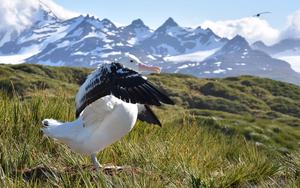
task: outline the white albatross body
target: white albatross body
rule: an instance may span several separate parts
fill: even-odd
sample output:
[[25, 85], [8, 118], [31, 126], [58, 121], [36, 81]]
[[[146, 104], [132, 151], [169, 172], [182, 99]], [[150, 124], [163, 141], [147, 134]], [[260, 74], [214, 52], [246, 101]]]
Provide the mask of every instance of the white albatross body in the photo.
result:
[[[134, 126], [136, 122], [138, 113], [138, 109], [137, 104], [133, 104], [125, 102], [117, 98], [112, 95], [108, 95], [97, 100], [93, 104], [86, 107], [82, 114], [79, 118], [72, 122], [61, 123], [57, 122], [57, 125], [49, 126], [43, 130], [45, 134], [66, 144], [74, 151], [84, 154], [94, 154], [102, 150], [121, 138], [129, 132]], [[54, 122], [56, 120], [49, 120], [47, 119], [43, 121], [48, 121], [48, 123]]]
[[[44, 134], [61, 142], [69, 146], [73, 151], [91, 155], [95, 168], [99, 169], [101, 166], [97, 160], [96, 155], [97, 153], [121, 138], [131, 131], [138, 119], [153, 124], [162, 125], [149, 106], [154, 105], [160, 106], [161, 102], [167, 104], [174, 104], [172, 100], [160, 91], [155, 88], [147, 79], [134, 70], [125, 67], [118, 63], [112, 63], [110, 64], [104, 64], [91, 73], [80, 87], [76, 97], [76, 120], [62, 123], [52, 119], [47, 119], [43, 120], [43, 129]], [[127, 65], [137, 69], [137, 63], [131, 60]]]

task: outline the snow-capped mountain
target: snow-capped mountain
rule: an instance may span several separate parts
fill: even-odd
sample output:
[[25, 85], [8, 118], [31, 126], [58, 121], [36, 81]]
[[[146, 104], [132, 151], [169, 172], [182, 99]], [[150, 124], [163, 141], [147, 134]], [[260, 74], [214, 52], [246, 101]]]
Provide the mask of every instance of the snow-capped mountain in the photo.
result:
[[288, 52], [292, 54], [296, 54], [300, 55], [300, 39], [292, 38], [287, 38], [289, 39], [284, 39], [275, 44], [274, 44], [270, 46], [265, 45], [262, 41], [258, 41], [252, 44], [252, 47], [256, 49], [260, 50], [272, 55], [282, 53], [286, 53]]
[[282, 80], [290, 82], [299, 84], [300, 74], [299, 74], [292, 70], [290, 66], [287, 62], [273, 58], [266, 53], [258, 50], [253, 50], [248, 43], [244, 38], [238, 35], [229, 41], [219, 50], [201, 62], [194, 62], [181, 66], [177, 72], [187, 74], [187, 73], [192, 74], [199, 77], [222, 77], [242, 75], [252, 75], [266, 77], [271, 78], [277, 80]]
[[157, 56], [172, 56], [182, 54], [186, 54], [198, 51], [202, 51], [209, 50], [221, 47], [226, 43], [227, 39], [223, 39], [214, 34], [210, 29], [204, 30], [200, 27], [196, 28], [196, 29], [180, 27], [172, 18], [170, 18], [164, 22], [150, 37], [141, 42], [141, 43], [138, 47], [143, 49], [152, 55]]
[[253, 48], [259, 50], [263, 51], [267, 53], [273, 57], [279, 59], [289, 62], [292, 67], [295, 71], [300, 72], [300, 39], [298, 38], [287, 38], [289, 39], [284, 39], [275, 44], [274, 44], [270, 46], [265, 45], [262, 41], [258, 41], [253, 44], [252, 45]]
[[[49, 23], [54, 22], [59, 20], [59, 18], [46, 6], [42, 4], [40, 4], [38, 8], [39, 9], [33, 10], [33, 20], [32, 20], [34, 27], [41, 27], [46, 24]], [[5, 28], [7, 29], [0, 30], [0, 46], [1, 46], [7, 42], [14, 41], [21, 37], [20, 34], [22, 33], [15, 28]]]
[[[99, 19], [89, 15], [76, 17], [66, 20], [60, 19], [47, 8], [41, 7], [37, 13], [36, 20], [33, 25], [18, 33], [9, 30], [5, 31], [0, 31], [0, 63], [20, 63], [24, 62], [58, 66], [74, 66], [95, 67], [102, 63], [107, 62], [116, 61], [126, 55], [134, 56], [145, 63], [162, 66], [164, 72], [174, 72], [194, 75], [200, 77], [221, 77], [248, 74], [268, 77], [300, 84], [299, 75], [293, 71], [286, 62], [273, 58], [259, 50], [253, 50], [242, 36], [237, 36], [231, 40], [217, 36], [212, 30], [199, 27], [195, 28], [188, 28], [179, 26], [172, 18], [167, 19], [160, 27], [154, 30], [145, 25], [141, 19], [135, 20], [127, 26], [118, 27], [108, 19]], [[283, 72], [286, 76], [280, 76]]]
[[124, 40], [126, 40], [129, 44], [134, 45], [139, 44], [140, 41], [142, 41], [152, 35], [153, 31], [149, 27], [145, 25], [141, 19], [137, 19], [133, 21], [132, 22], [130, 25], [123, 27], [120, 28], [120, 37]]

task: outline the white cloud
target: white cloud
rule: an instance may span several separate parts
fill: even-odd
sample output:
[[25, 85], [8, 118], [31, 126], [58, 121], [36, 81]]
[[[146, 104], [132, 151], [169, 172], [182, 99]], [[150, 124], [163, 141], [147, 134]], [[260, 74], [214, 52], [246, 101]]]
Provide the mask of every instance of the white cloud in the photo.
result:
[[52, 0], [43, 0], [39, 1], [43, 3], [40, 4], [44, 4], [50, 8], [52, 10], [55, 15], [62, 19], [68, 19], [79, 15], [79, 13], [68, 10], [67, 10], [61, 6], [57, 4]]
[[280, 35], [280, 31], [276, 29], [271, 27], [267, 21], [256, 17], [246, 17], [241, 19], [231, 20], [217, 21], [213, 21], [207, 20], [200, 25], [204, 28], [210, 28], [218, 35], [222, 37], [232, 38], [236, 35], [238, 34], [244, 37], [251, 43], [252, 43], [258, 40], [262, 40], [264, 42], [268, 44], [270, 44], [274, 43], [278, 41]]
[[288, 16], [287, 21], [287, 27], [282, 31], [281, 36], [282, 39], [287, 38], [299, 38], [300, 36], [300, 10], [297, 11]]
[[41, 3], [45, 8], [45, 5], [51, 9], [55, 15], [62, 19], [73, 17], [78, 14], [73, 12], [66, 10], [62, 7], [56, 4], [54, 1], [50, 0], [40, 0], [42, 1], [36, 0], [0, 0], [0, 30], [7, 29], [15, 30], [20, 31], [29, 26], [30, 26], [35, 19], [37, 11], [38, 10], [39, 10]]
[[20, 30], [31, 23], [32, 14], [32, 10], [37, 9], [37, 2], [36, 4], [34, 0], [24, 0], [26, 1], [18, 0], [14, 0], [10, 1], [4, 0], [0, 0], [0, 30], [8, 28], [14, 28], [18, 30]]

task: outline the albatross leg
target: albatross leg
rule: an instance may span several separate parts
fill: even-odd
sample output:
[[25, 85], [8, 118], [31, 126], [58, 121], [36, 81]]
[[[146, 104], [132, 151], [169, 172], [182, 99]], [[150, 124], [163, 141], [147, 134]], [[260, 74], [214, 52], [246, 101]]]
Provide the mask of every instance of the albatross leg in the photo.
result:
[[97, 171], [101, 169], [99, 168], [102, 168], [102, 166], [98, 161], [95, 153], [91, 155], [91, 158], [94, 166]]
[[100, 171], [100, 169], [101, 169], [105, 170], [103, 171], [109, 174], [111, 174], [122, 171], [125, 168], [122, 166], [117, 166], [113, 165], [107, 166], [102, 166], [98, 161], [96, 155], [96, 153], [95, 153], [91, 155], [91, 157], [94, 167], [96, 171]]

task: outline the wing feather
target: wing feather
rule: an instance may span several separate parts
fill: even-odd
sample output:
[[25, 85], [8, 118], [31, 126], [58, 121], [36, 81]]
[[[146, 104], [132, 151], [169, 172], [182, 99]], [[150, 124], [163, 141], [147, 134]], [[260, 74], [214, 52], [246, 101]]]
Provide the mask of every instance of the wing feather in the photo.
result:
[[160, 91], [152, 84], [140, 74], [130, 69], [124, 67], [118, 63], [113, 63], [109, 64], [106, 64], [98, 68], [91, 74], [80, 88], [76, 96], [76, 117], [78, 117], [83, 110], [89, 105], [99, 99], [107, 95], [113, 94], [116, 97], [126, 102], [160, 106], [162, 102], [163, 103], [170, 104], [174, 104], [172, 100], [166, 95]]

